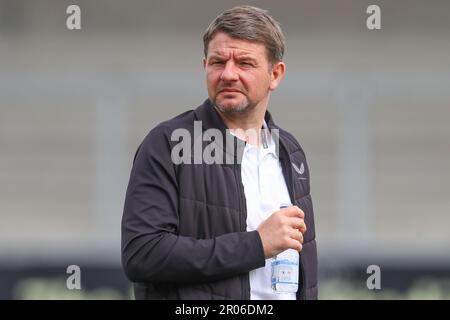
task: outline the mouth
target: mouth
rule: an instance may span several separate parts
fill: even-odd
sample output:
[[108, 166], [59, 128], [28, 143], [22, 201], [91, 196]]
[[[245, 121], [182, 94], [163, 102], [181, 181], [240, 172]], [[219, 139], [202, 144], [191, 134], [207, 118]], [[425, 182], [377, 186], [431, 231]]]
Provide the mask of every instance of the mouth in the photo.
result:
[[239, 90], [235, 89], [222, 89], [224, 90], [220, 90], [219, 93], [243, 93]]

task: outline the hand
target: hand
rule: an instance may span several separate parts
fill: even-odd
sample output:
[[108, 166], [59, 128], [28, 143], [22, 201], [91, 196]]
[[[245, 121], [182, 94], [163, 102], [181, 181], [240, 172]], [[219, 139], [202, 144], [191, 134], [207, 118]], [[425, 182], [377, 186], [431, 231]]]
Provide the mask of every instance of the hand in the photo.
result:
[[304, 221], [304, 213], [298, 206], [289, 206], [291, 207], [281, 209], [275, 212], [267, 219], [261, 223], [257, 229], [263, 245], [265, 258], [270, 258], [289, 248], [294, 249], [300, 252], [302, 249], [303, 239], [303, 235], [306, 231], [306, 225]]

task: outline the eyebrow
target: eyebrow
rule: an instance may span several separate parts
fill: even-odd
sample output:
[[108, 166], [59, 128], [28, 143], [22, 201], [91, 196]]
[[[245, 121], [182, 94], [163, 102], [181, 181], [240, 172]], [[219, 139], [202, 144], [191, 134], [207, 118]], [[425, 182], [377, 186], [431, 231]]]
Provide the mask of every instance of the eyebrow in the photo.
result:
[[224, 55], [216, 54], [210, 54], [209, 57], [209, 59], [221, 59], [225, 58]]
[[[244, 54], [238, 55], [237, 54], [236, 59], [243, 60], [251, 60], [256, 62], [256, 59], [251, 55], [246, 53]], [[218, 53], [211, 53], [209, 59], [221, 59], [225, 58], [225, 55]]]
[[239, 60], [245, 60], [254, 62], [258, 62], [257, 61], [253, 56], [246, 54], [245, 55], [237, 56], [236, 58]]

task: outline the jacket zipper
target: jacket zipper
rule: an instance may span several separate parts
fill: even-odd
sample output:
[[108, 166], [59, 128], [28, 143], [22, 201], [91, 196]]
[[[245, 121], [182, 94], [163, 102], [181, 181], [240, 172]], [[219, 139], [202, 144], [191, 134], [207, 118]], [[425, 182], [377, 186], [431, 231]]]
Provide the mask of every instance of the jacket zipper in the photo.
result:
[[[239, 216], [240, 231], [245, 232], [246, 230], [246, 220], [247, 212], [245, 200], [245, 195], [242, 184], [241, 179], [240, 165], [235, 165], [235, 171], [236, 181], [239, 192], [239, 205], [242, 210], [243, 214]], [[249, 291], [249, 275], [248, 273], [241, 278], [242, 286], [242, 292], [241, 296], [242, 300], [250, 300]]]
[[[287, 163], [285, 160], [283, 164], [288, 178], [290, 180], [287, 184], [288, 189], [291, 199], [292, 203], [295, 203], [294, 186], [294, 178], [292, 172], [291, 165], [290, 167], [291, 159], [289, 153], [284, 143], [280, 138], [279, 140], [284, 150], [286, 155], [287, 155]], [[305, 298], [305, 289], [306, 291], [305, 280], [304, 269], [302, 261], [302, 252], [299, 252], [299, 271], [301, 280], [300, 291], [300, 300], [304, 300]]]
[[[235, 171], [236, 181], [239, 192], [239, 203], [240, 209], [242, 208], [243, 215], [240, 215], [240, 230], [245, 233], [246, 229], [246, 217], [247, 215], [245, 199], [245, 195], [242, 184], [241, 179], [240, 165], [235, 165]], [[287, 156], [287, 163], [285, 160], [283, 164], [289, 181], [287, 186], [290, 196], [292, 203], [296, 202], [295, 201], [294, 190], [294, 184], [293, 179], [292, 170], [290, 166], [291, 160], [290, 156], [284, 143], [279, 139], [280, 143], [282, 146]], [[305, 277], [303, 267], [302, 259], [302, 254], [303, 253], [299, 252], [299, 271], [301, 280], [300, 291], [300, 300], [304, 300], [306, 287], [305, 286]], [[249, 288], [249, 277], [248, 272], [242, 279], [242, 292], [241, 296], [244, 301], [250, 299]]]

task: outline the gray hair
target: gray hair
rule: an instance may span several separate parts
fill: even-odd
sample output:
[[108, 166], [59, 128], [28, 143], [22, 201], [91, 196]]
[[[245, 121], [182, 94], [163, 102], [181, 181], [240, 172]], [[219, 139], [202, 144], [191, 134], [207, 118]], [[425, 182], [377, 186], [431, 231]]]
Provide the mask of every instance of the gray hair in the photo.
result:
[[215, 18], [207, 28], [203, 37], [204, 47], [204, 55], [207, 57], [209, 43], [217, 32], [223, 32], [234, 38], [258, 42], [264, 44], [266, 48], [268, 61], [273, 64], [282, 61], [285, 48], [285, 39], [281, 29], [279, 23], [268, 14], [268, 11], [251, 6], [245, 5], [232, 8], [224, 12]]

